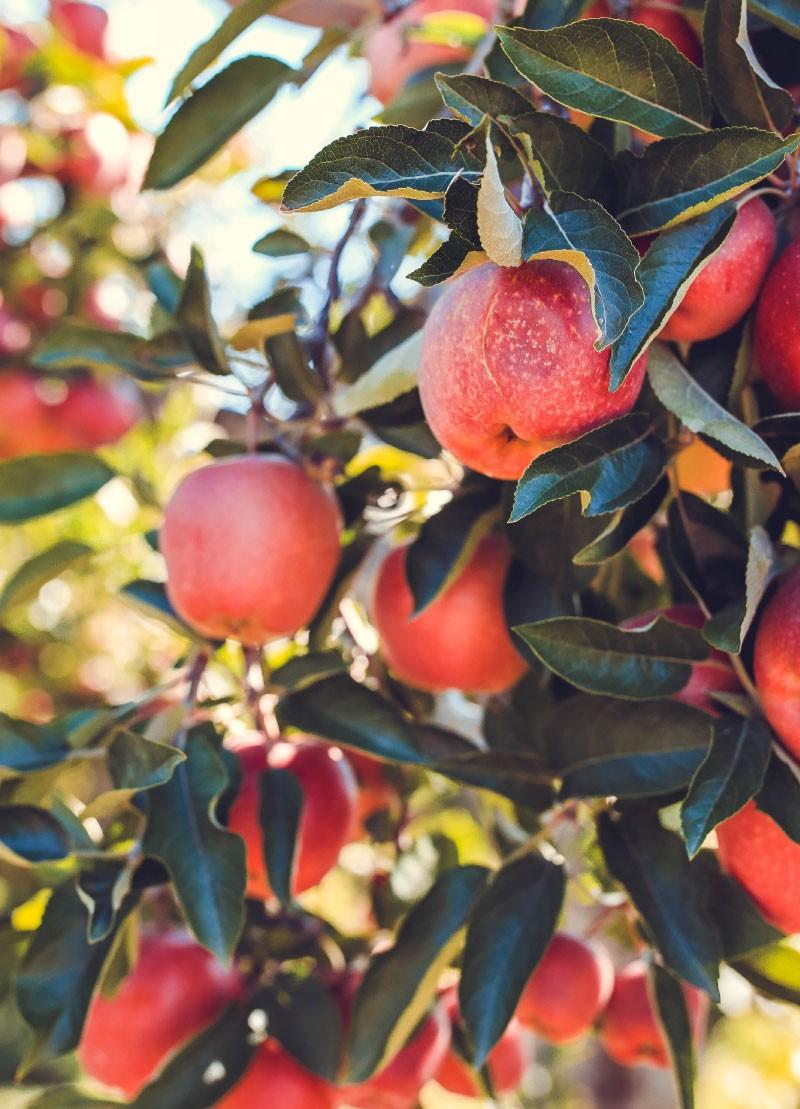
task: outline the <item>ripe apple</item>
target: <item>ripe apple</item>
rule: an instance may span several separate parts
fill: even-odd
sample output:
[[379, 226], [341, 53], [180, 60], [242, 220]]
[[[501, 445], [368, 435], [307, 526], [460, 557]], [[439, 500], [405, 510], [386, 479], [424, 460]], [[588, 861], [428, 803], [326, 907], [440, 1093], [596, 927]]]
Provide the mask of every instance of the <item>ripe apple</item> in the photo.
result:
[[380, 14], [380, 0], [284, 0], [275, 11], [276, 16], [295, 23], [324, 28], [338, 26], [354, 29], [370, 17]]
[[354, 1109], [415, 1109], [422, 1089], [438, 1072], [449, 1050], [451, 1039], [451, 1026], [443, 1005], [437, 1004], [405, 1045], [383, 1069], [364, 1083], [340, 1087], [337, 1092], [337, 1105], [345, 1105]]
[[765, 919], [775, 927], [789, 934], [800, 932], [800, 846], [787, 836], [777, 823], [751, 801], [742, 809], [716, 828], [720, 861], [724, 869], [741, 884], [755, 902]]
[[[673, 695], [673, 699], [700, 709], [716, 717], [720, 716], [720, 705], [711, 696], [715, 692], [741, 693], [741, 686], [727, 656], [719, 650], [712, 648], [707, 659], [692, 666], [689, 680], [683, 688]], [[624, 621], [621, 626], [630, 629], [642, 628], [653, 622], [659, 616], [686, 627], [701, 629], [706, 619], [698, 607], [691, 605], [676, 605], [664, 609], [641, 614]]]
[[691, 444], [679, 452], [675, 458], [675, 468], [680, 488], [699, 496], [712, 497], [727, 491], [731, 488], [732, 472], [732, 463], [697, 437]]
[[527, 666], [514, 646], [506, 624], [503, 607], [503, 590], [511, 553], [502, 537], [493, 534], [481, 540], [469, 561], [456, 579], [419, 615], [413, 616], [413, 598], [407, 582], [405, 566], [408, 547], [395, 548], [385, 559], [379, 571], [371, 606], [372, 621], [380, 636], [382, 654], [390, 667], [401, 679], [421, 689], [437, 691], [453, 688], [474, 693], [503, 691], [519, 679]]
[[301, 786], [303, 797], [293, 889], [297, 895], [318, 884], [336, 863], [340, 851], [355, 835], [357, 804], [357, 782], [348, 760], [339, 748], [317, 742], [311, 736], [301, 736], [290, 742], [279, 742], [268, 750], [261, 736], [253, 736], [229, 743], [240, 761], [242, 779], [238, 794], [229, 811], [228, 827], [243, 837], [246, 847], [248, 880], [247, 896], [263, 901], [272, 896], [267, 877], [259, 812], [260, 802], [259, 775], [269, 768], [287, 769], [295, 774]]
[[68, 137], [67, 152], [60, 170], [62, 179], [94, 196], [106, 196], [126, 181], [130, 154], [130, 136], [123, 124], [116, 117], [104, 112], [91, 113], [82, 126], [74, 130]]
[[17, 291], [18, 302], [25, 315], [41, 328], [48, 327], [65, 314], [68, 303], [66, 295], [63, 290], [56, 286], [40, 281], [32, 281], [20, 287]]
[[614, 970], [608, 955], [603, 948], [592, 946], [575, 937], [558, 932], [551, 941], [543, 957], [530, 978], [521, 996], [516, 1015], [521, 1024], [531, 1029], [549, 1042], [559, 1044], [570, 1042], [584, 1035], [598, 1019], [610, 996], [614, 979]]
[[275, 637], [292, 635], [313, 617], [334, 577], [339, 562], [341, 517], [335, 497], [297, 465], [280, 457], [255, 455], [222, 460], [190, 474], [178, 486], [167, 504], [161, 534], [161, 549], [167, 562], [169, 598], [182, 618], [202, 633], [214, 638], [230, 637], [257, 647]]
[[615, 393], [609, 393], [609, 349], [598, 353], [593, 345], [598, 334], [592, 317], [588, 285], [575, 269], [562, 261], [532, 261], [517, 268], [503, 268], [490, 263], [474, 268], [452, 282], [436, 304], [425, 326], [419, 372], [420, 396], [427, 421], [439, 442], [465, 465], [494, 478], [517, 479], [533, 458], [631, 410], [638, 396], [646, 368], [646, 355], [637, 361], [623, 385]]
[[384, 763], [363, 753], [350, 750], [347, 754], [347, 759], [355, 774], [358, 786], [357, 815], [358, 823], [362, 826], [374, 813], [391, 808], [397, 797], [397, 792], [386, 776]]
[[26, 64], [29, 59], [36, 51], [36, 46], [32, 39], [24, 32], [0, 23], [0, 91], [17, 88], [21, 85]]
[[276, 1041], [266, 1040], [256, 1051], [243, 1077], [228, 1094], [216, 1103], [218, 1109], [333, 1109], [335, 1102], [335, 1088], [307, 1070], [279, 1046]]
[[25, 166], [27, 158], [27, 143], [23, 134], [18, 128], [10, 126], [2, 126], [0, 130], [0, 186], [19, 177]]
[[[647, 966], [642, 960], [636, 960], [617, 972], [611, 998], [601, 1021], [600, 1038], [607, 1055], [623, 1066], [649, 1065], [664, 1068], [669, 1067], [669, 1055], [666, 1039], [657, 1019], [648, 984]], [[684, 983], [683, 987], [695, 1042], [699, 1043], [703, 1036], [709, 1001], [704, 993]]]
[[690, 342], [712, 338], [728, 330], [748, 311], [755, 301], [773, 257], [776, 239], [776, 226], [771, 211], [761, 197], [754, 197], [739, 208], [730, 232], [719, 249], [691, 281], [678, 306], [659, 333], [659, 338], [677, 341]]
[[149, 1081], [170, 1053], [213, 1021], [227, 1005], [241, 995], [241, 979], [233, 969], [226, 969], [184, 931], [175, 929], [162, 932], [151, 931], [141, 934], [137, 962], [113, 998], [96, 995], [90, 1008], [78, 1053], [82, 1066], [91, 1077], [130, 1096], [135, 1094]]
[[108, 15], [103, 9], [92, 3], [78, 2], [74, 0], [51, 0], [50, 18], [53, 25], [63, 37], [81, 52], [104, 60], [108, 59], [105, 43], [108, 25]]
[[[521, 1038], [522, 1034], [520, 1025], [516, 1018], [512, 1018], [501, 1038], [490, 1053], [487, 1063], [495, 1093], [510, 1093], [519, 1087], [524, 1073], [525, 1061]], [[436, 1075], [436, 1081], [447, 1090], [465, 1097], [478, 1098], [481, 1094], [471, 1069], [451, 1046]], [[458, 1021], [459, 1013], [456, 989], [451, 989], [443, 998], [451, 1025]]]
[[142, 415], [142, 408], [135, 399], [125, 394], [120, 387], [100, 382], [90, 377], [75, 379], [69, 383], [66, 397], [53, 414], [64, 434], [72, 440], [76, 449], [93, 449], [118, 441], [135, 425]]
[[429, 17], [441, 13], [466, 13], [484, 21], [488, 30], [496, 15], [497, 0], [416, 0], [374, 30], [364, 44], [364, 55], [370, 65], [370, 79], [369, 92], [377, 99], [386, 104], [393, 100], [413, 75], [429, 68], [461, 62], [469, 58], [471, 50], [459, 44], [452, 45], [414, 41], [412, 32]]
[[26, 454], [43, 453], [60, 449], [67, 441], [52, 424], [46, 407], [37, 390], [37, 379], [34, 374], [21, 370], [9, 370], [0, 374], [0, 458], [8, 458]]
[[792, 411], [800, 409], [800, 238], [795, 238], [785, 249], [768, 275], [760, 296], [755, 319], [754, 346], [756, 360], [765, 380], [783, 410]]
[[800, 567], [795, 567], [784, 579], [766, 606], [757, 627], [754, 650], [754, 662], [755, 678], [765, 715], [784, 745], [796, 758], [800, 758]]

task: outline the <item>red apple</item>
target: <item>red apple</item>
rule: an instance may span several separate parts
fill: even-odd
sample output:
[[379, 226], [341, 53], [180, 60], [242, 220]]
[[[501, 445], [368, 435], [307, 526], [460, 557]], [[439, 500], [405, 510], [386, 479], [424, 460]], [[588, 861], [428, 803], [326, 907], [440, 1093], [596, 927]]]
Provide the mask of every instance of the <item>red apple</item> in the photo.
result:
[[10, 311], [0, 301], [0, 356], [7, 356], [14, 357], [20, 355], [30, 347], [32, 336], [29, 326], [20, 318]]
[[415, 0], [370, 34], [364, 45], [364, 54], [370, 66], [370, 93], [384, 104], [392, 101], [413, 75], [429, 68], [461, 62], [469, 58], [471, 50], [459, 44], [452, 45], [414, 41], [412, 32], [429, 17], [441, 13], [467, 13], [484, 21], [487, 29], [495, 19], [498, 0]]
[[419, 388], [426, 419], [439, 442], [463, 464], [495, 478], [517, 479], [536, 455], [578, 437], [600, 425], [628, 412], [638, 397], [646, 367], [646, 355], [639, 358], [622, 387], [609, 393], [609, 350], [594, 350], [597, 331], [592, 317], [588, 285], [575, 269], [564, 262], [532, 261], [514, 269], [482, 264], [453, 281], [438, 301], [425, 326], [419, 373]]
[[95, 112], [88, 117], [84, 124], [69, 135], [67, 152], [60, 173], [62, 178], [91, 195], [106, 196], [126, 181], [130, 154], [130, 136], [123, 124], [115, 117], [105, 112]]
[[754, 802], [750, 803], [719, 826], [716, 831], [719, 848], [719, 855], [723, 868], [742, 885], [756, 903], [765, 919], [778, 929], [791, 934], [800, 932], [800, 846], [787, 836], [773, 819], [757, 808]]
[[142, 417], [142, 409], [133, 396], [126, 395], [119, 386], [111, 386], [88, 377], [75, 379], [69, 383], [67, 395], [54, 414], [62, 431], [74, 442], [76, 449], [93, 450], [101, 446], [114, 443], [124, 436]]
[[355, 29], [369, 17], [379, 16], [381, 8], [380, 0], [282, 0], [275, 12], [276, 16], [295, 23], [324, 28], [337, 26]]
[[598, 1019], [610, 996], [614, 979], [613, 967], [605, 950], [563, 933], [557, 933], [551, 941], [544, 955], [527, 984], [520, 999], [516, 1014], [519, 1022], [550, 1042], [560, 1044], [570, 1042], [584, 1035]]
[[36, 46], [32, 39], [24, 32], [6, 25], [0, 25], [0, 90], [17, 89], [22, 83], [25, 67], [29, 59], [36, 51]]
[[168, 570], [167, 591], [180, 616], [203, 634], [216, 638], [235, 638], [248, 645], [260, 645], [275, 637], [291, 635], [307, 624], [314, 615], [334, 577], [340, 559], [340, 513], [335, 497], [296, 464], [275, 456], [247, 456], [222, 460], [190, 474], [179, 484], [166, 507], [160, 542]]
[[25, 166], [27, 158], [27, 142], [22, 132], [17, 127], [3, 126], [0, 130], [0, 186], [19, 177]]
[[[513, 1018], [490, 1054], [487, 1063], [495, 1093], [510, 1093], [519, 1087], [524, 1073], [525, 1061], [521, 1039], [522, 1033], [519, 1022]], [[465, 1097], [478, 1098], [481, 1093], [470, 1068], [452, 1047], [436, 1074], [436, 1081], [447, 1090]], [[457, 994], [455, 988], [445, 995], [444, 1001], [451, 1024], [455, 1024], [459, 1018]]]
[[[617, 972], [611, 997], [602, 1019], [600, 1031], [601, 1043], [610, 1057], [623, 1066], [648, 1065], [663, 1068], [669, 1067], [669, 1055], [666, 1039], [657, 1018], [649, 988], [647, 965], [638, 959]], [[703, 1036], [708, 1006], [706, 994], [684, 983], [683, 987], [695, 1043], [700, 1042]]]
[[800, 565], [785, 577], [764, 609], [757, 628], [754, 651], [754, 666], [756, 683], [765, 715], [785, 746], [796, 758], [800, 758]]
[[216, 1103], [218, 1109], [333, 1109], [335, 1104], [334, 1087], [305, 1069], [274, 1041], [266, 1040], [256, 1051], [243, 1077], [228, 1094]]
[[213, 1021], [226, 1005], [241, 996], [241, 984], [238, 974], [216, 962], [211, 954], [183, 931], [174, 930], [163, 932], [145, 932], [141, 937], [135, 966], [112, 999], [97, 995], [91, 1004], [79, 1049], [80, 1063], [91, 1077], [130, 1096], [136, 1094], [150, 1079], [173, 1051]]
[[800, 238], [796, 238], [785, 249], [768, 275], [759, 299], [755, 320], [754, 345], [756, 360], [765, 380], [781, 407], [788, 411], [800, 410]]
[[770, 209], [759, 196], [747, 201], [738, 211], [731, 230], [720, 248], [691, 281], [678, 306], [661, 330], [659, 337], [663, 339], [690, 342], [712, 338], [728, 330], [747, 312], [755, 301], [772, 259], [776, 240], [775, 222]]
[[506, 624], [503, 607], [503, 591], [511, 553], [502, 537], [495, 535], [483, 538], [459, 576], [419, 615], [413, 616], [413, 598], [407, 582], [405, 570], [407, 547], [397, 548], [390, 553], [380, 568], [371, 606], [372, 621], [380, 636], [382, 654], [390, 667], [401, 679], [421, 689], [437, 691], [453, 688], [475, 693], [500, 692], [520, 678], [527, 667], [514, 646]]
[[92, 3], [76, 2], [76, 0], [51, 0], [50, 18], [53, 25], [65, 39], [81, 52], [104, 60], [108, 57], [105, 44], [108, 25], [108, 15], [103, 9]]
[[272, 895], [267, 878], [262, 833], [259, 816], [260, 798], [259, 775], [270, 767], [290, 770], [299, 780], [303, 797], [293, 889], [297, 895], [318, 884], [337, 861], [340, 851], [355, 835], [357, 799], [357, 782], [347, 758], [339, 748], [317, 742], [310, 736], [295, 737], [294, 741], [277, 743], [268, 750], [262, 737], [256, 736], [229, 743], [240, 761], [242, 779], [238, 794], [229, 811], [228, 827], [243, 837], [246, 847], [248, 879], [247, 896], [264, 901]]
[[9, 458], [27, 454], [44, 453], [68, 448], [69, 440], [52, 421], [49, 410], [38, 390], [36, 376], [30, 372], [14, 369], [0, 373], [0, 458]]
[[384, 763], [365, 754], [350, 750], [347, 754], [347, 758], [355, 774], [358, 785], [358, 794], [357, 809], [358, 821], [361, 826], [375, 813], [392, 807], [397, 797], [397, 792], [386, 776]]
[[25, 315], [33, 321], [37, 326], [45, 328], [50, 326], [66, 312], [68, 301], [65, 293], [55, 285], [47, 284], [42, 281], [35, 281], [23, 285], [17, 292], [17, 299]]

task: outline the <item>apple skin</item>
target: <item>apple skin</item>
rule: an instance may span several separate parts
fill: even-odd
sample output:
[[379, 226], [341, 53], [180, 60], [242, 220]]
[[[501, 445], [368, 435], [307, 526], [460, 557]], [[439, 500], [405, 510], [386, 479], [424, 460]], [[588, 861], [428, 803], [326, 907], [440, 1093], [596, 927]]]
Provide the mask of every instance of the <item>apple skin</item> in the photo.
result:
[[143, 416], [141, 407], [134, 399], [130, 398], [119, 388], [99, 382], [91, 378], [81, 378], [70, 382], [65, 400], [56, 408], [55, 417], [64, 434], [73, 441], [75, 448], [91, 450], [119, 441]]
[[795, 238], [785, 249], [768, 275], [760, 296], [755, 318], [754, 345], [756, 360], [766, 382], [782, 409], [786, 411], [800, 410], [800, 238]]
[[256, 736], [229, 744], [241, 763], [242, 778], [239, 792], [229, 811], [228, 827], [243, 837], [246, 848], [248, 882], [246, 896], [263, 901], [273, 896], [267, 878], [259, 816], [259, 775], [269, 768], [287, 769], [295, 774], [301, 786], [303, 795], [293, 893], [298, 894], [318, 884], [336, 863], [340, 851], [354, 836], [356, 828], [357, 800], [357, 781], [347, 758], [339, 748], [316, 742], [309, 736], [298, 736], [294, 742], [279, 742], [268, 751], [262, 737]]
[[433, 692], [453, 688], [472, 693], [490, 693], [503, 691], [516, 682], [526, 670], [526, 664], [513, 645], [503, 612], [503, 590], [510, 559], [509, 549], [501, 536], [491, 535], [481, 540], [467, 564], [456, 579], [418, 616], [412, 618], [413, 598], [407, 582], [405, 568], [407, 547], [396, 548], [386, 557], [379, 572], [371, 604], [371, 619], [379, 634], [383, 656], [394, 673], [413, 686]]
[[438, 1072], [449, 1050], [451, 1041], [451, 1025], [443, 1006], [438, 1003], [405, 1045], [386, 1066], [370, 1079], [363, 1083], [338, 1088], [336, 1104], [354, 1109], [415, 1109], [422, 1089]]
[[141, 935], [137, 960], [132, 970], [112, 999], [96, 995], [91, 1005], [78, 1052], [80, 1061], [87, 1074], [108, 1086], [122, 1090], [128, 1096], [134, 1095], [148, 1082], [170, 1053], [213, 1021], [227, 1005], [240, 997], [243, 988], [238, 974], [216, 962], [211, 954], [184, 931], [176, 929], [164, 932], [145, 932]]
[[75, 0], [51, 0], [50, 18], [53, 25], [65, 39], [81, 52], [104, 60], [108, 59], [105, 42], [109, 19], [107, 13], [95, 4], [79, 2]]
[[160, 544], [167, 564], [169, 598], [181, 617], [200, 632], [213, 638], [234, 638], [255, 647], [274, 638], [294, 634], [312, 619], [333, 579], [340, 559], [340, 512], [334, 495], [310, 478], [301, 467], [280, 457], [248, 456], [222, 460], [188, 475], [177, 487], [166, 506]]
[[[600, 1039], [607, 1054], [622, 1066], [648, 1065], [666, 1069], [670, 1064], [667, 1043], [656, 1017], [649, 990], [647, 968], [643, 961], [636, 960], [617, 972], [611, 997], [602, 1019], [600, 1029]], [[708, 1007], [708, 999], [704, 993], [685, 983], [683, 987], [695, 1043], [702, 1041]]]
[[800, 565], [785, 577], [765, 607], [757, 628], [754, 646], [754, 668], [756, 685], [766, 717], [784, 745], [795, 758], [800, 758]]
[[646, 354], [637, 360], [623, 385], [614, 394], [609, 392], [609, 349], [599, 353], [593, 347], [597, 334], [591, 311], [589, 289], [583, 278], [566, 262], [532, 261], [517, 268], [503, 268], [490, 263], [478, 266], [456, 279], [445, 289], [425, 324], [419, 371], [420, 396], [426, 418], [436, 439], [463, 464], [489, 476], [504, 479], [518, 479], [533, 458], [631, 410], [639, 394], [646, 369]]
[[105, 112], [94, 112], [88, 116], [84, 124], [69, 135], [67, 152], [58, 175], [65, 181], [93, 196], [106, 196], [126, 182], [130, 155], [130, 136], [123, 124], [115, 117]]
[[[710, 695], [714, 692], [742, 693], [741, 685], [726, 654], [712, 647], [707, 660], [692, 665], [690, 679], [685, 686], [671, 697], [676, 700], [702, 710], [715, 717], [720, 717], [720, 706]], [[654, 621], [659, 616], [685, 627], [700, 629], [704, 626], [705, 618], [699, 607], [691, 605], [676, 605], [664, 609], [644, 613], [623, 621], [621, 627], [629, 629], [643, 628]]]
[[397, 15], [379, 26], [369, 36], [364, 45], [364, 55], [370, 66], [369, 93], [384, 104], [391, 102], [415, 73], [437, 66], [442, 66], [467, 60], [471, 53], [469, 49], [458, 46], [409, 41], [406, 36], [428, 16], [441, 12], [463, 12], [478, 16], [487, 22], [487, 28], [495, 19], [498, 0], [416, 0]]
[[347, 759], [355, 773], [358, 786], [357, 812], [359, 825], [363, 828], [366, 822], [374, 813], [392, 808], [398, 796], [393, 784], [386, 778], [384, 762], [359, 752], [348, 750]]
[[563, 1044], [576, 1040], [586, 1033], [597, 1020], [609, 999], [614, 984], [614, 968], [605, 950], [563, 933], [556, 933], [522, 993], [516, 1013], [519, 1022], [553, 1044]]
[[[487, 1063], [495, 1093], [509, 1093], [520, 1087], [525, 1067], [525, 1060], [521, 1039], [521, 1027], [516, 1018], [512, 1018], [502, 1036], [490, 1053]], [[438, 1083], [447, 1090], [465, 1097], [478, 1098], [482, 1096], [471, 1070], [461, 1057], [451, 1047], [435, 1076]], [[452, 1026], [459, 1018], [457, 992], [454, 988], [446, 993], [443, 1000]]]
[[354, 29], [368, 18], [380, 14], [380, 0], [283, 0], [275, 12], [276, 16], [295, 23], [324, 28], [338, 26]]
[[216, 1103], [217, 1109], [313, 1109], [334, 1109], [334, 1087], [305, 1069], [274, 1041], [268, 1040], [257, 1048], [253, 1058], [243, 1076], [230, 1092]]
[[679, 305], [659, 333], [661, 339], [688, 342], [710, 339], [727, 331], [750, 309], [757, 297], [773, 257], [776, 240], [776, 226], [771, 211], [761, 197], [754, 197], [739, 208], [730, 232], [720, 248], [691, 281]]
[[754, 901], [765, 919], [775, 927], [788, 934], [800, 933], [800, 846], [788, 837], [772, 818], [757, 808], [753, 801], [716, 828], [720, 861], [725, 871], [738, 881]]
[[48, 408], [37, 391], [37, 378], [34, 374], [21, 370], [11, 370], [0, 373], [0, 458], [9, 458], [27, 454], [47, 453], [70, 448], [70, 438], [52, 421]]
[[32, 39], [25, 33], [15, 28], [0, 24], [0, 91], [19, 88], [23, 81], [24, 69], [28, 60], [36, 51], [36, 46]]

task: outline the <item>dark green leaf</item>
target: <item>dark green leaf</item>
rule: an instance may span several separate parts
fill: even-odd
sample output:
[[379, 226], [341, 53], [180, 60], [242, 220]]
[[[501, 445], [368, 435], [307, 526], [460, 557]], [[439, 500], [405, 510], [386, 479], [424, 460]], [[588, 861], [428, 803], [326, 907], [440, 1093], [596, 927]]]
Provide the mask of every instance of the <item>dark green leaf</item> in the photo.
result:
[[648, 27], [621, 20], [592, 19], [545, 31], [506, 28], [498, 32], [503, 49], [519, 72], [557, 102], [587, 113], [634, 126], [666, 138], [705, 130], [711, 119], [711, 102], [704, 76], [672, 43]]
[[252, 118], [270, 102], [279, 88], [295, 76], [295, 71], [275, 58], [253, 55], [233, 61], [228, 67], [217, 74], [181, 104], [157, 139], [144, 181], [144, 188], [165, 189], [170, 188], [197, 170]]
[[777, 753], [773, 753], [765, 774], [762, 788], [755, 798], [756, 806], [774, 820], [783, 831], [788, 836], [796, 843], [800, 843], [800, 782], [791, 768]]
[[266, 1010], [270, 1035], [275, 1037], [292, 1056], [299, 1060], [305, 1068], [329, 1081], [335, 1081], [340, 1064], [342, 1043], [342, 1025], [340, 1012], [333, 994], [318, 978], [280, 975], [267, 989], [256, 996], [255, 1001]]
[[156, 262], [148, 267], [146, 273], [148, 286], [163, 310], [171, 316], [175, 314], [183, 285], [181, 278], [168, 264]]
[[475, 75], [463, 74], [453, 76], [437, 73], [436, 82], [443, 101], [453, 114], [473, 127], [477, 127], [486, 115], [496, 121], [502, 116], [512, 117], [531, 112], [531, 102], [518, 92], [506, 84]]
[[591, 501], [583, 514], [593, 516], [613, 512], [638, 500], [654, 486], [660, 477], [666, 461], [665, 445], [650, 431], [647, 415], [635, 413], [603, 425], [565, 446], [553, 449], [541, 455], [530, 464], [518, 483], [510, 522], [515, 523], [544, 505], [583, 490], [589, 491]]
[[676, 567], [688, 586], [702, 604], [706, 605], [711, 612], [718, 612], [728, 604], [740, 600], [740, 584], [746, 573], [747, 547], [744, 539], [729, 514], [722, 512], [693, 494], [681, 492], [680, 497], [673, 501], [668, 510], [668, 530], [669, 550]]
[[478, 900], [469, 922], [459, 990], [459, 1007], [471, 1041], [474, 1067], [481, 1068], [513, 1015], [523, 990], [550, 942], [563, 904], [566, 880], [563, 867], [535, 853], [513, 860], [504, 866]]
[[572, 193], [553, 192], [542, 209], [533, 208], [527, 213], [524, 226], [523, 257], [525, 261], [538, 258], [551, 258], [566, 262], [579, 272], [589, 287], [593, 316], [600, 332], [594, 346], [600, 351], [619, 338], [631, 317], [643, 304], [644, 294], [635, 274], [640, 261], [638, 253], [619, 225], [598, 202], [584, 199]]
[[187, 343], [202, 367], [212, 374], [227, 375], [230, 371], [224, 348], [211, 312], [211, 298], [204, 258], [198, 247], [193, 245], [190, 264], [176, 312], [176, 317]]
[[228, 773], [213, 742], [204, 732], [195, 730], [189, 737], [186, 750], [187, 760], [176, 767], [170, 781], [150, 793], [148, 821], [142, 845], [145, 854], [160, 860], [167, 869], [188, 922], [198, 940], [222, 961], [230, 959], [243, 925], [243, 903], [246, 878], [243, 840], [239, 836], [222, 828], [215, 814], [216, 803], [228, 785]]
[[686, 999], [682, 985], [672, 974], [659, 964], [655, 963], [650, 967], [650, 980], [658, 1021], [664, 1033], [677, 1087], [680, 1109], [694, 1109], [695, 1103], [694, 1090], [696, 1074], [696, 1063], [692, 1029]]
[[131, 887], [132, 872], [125, 858], [117, 860], [97, 860], [88, 868], [82, 869], [77, 879], [77, 891], [88, 912], [87, 936], [90, 943], [97, 943], [109, 936], [116, 923], [117, 915]]
[[709, 907], [721, 938], [724, 958], [729, 962], [753, 951], [773, 943], [784, 935], [765, 921], [757, 906], [737, 881], [721, 871], [716, 854], [710, 851], [701, 851], [696, 860], [696, 865], [704, 865], [709, 889]]
[[708, 647], [699, 631], [659, 619], [645, 629], [628, 630], [597, 620], [574, 617], [562, 617], [518, 626], [514, 630], [546, 666], [561, 677], [587, 692], [637, 700], [647, 700], [677, 693], [687, 684], [692, 671], [692, 664], [708, 657]]
[[568, 557], [583, 548], [597, 533], [597, 522], [582, 515], [579, 495], [574, 495], [545, 505], [512, 526], [507, 527], [506, 534], [518, 559], [522, 561], [535, 577], [548, 582], [565, 594], [575, 593], [587, 587], [595, 575], [593, 567], [577, 567]]
[[39, 725], [0, 714], [0, 768], [13, 774], [22, 774], [44, 769], [61, 761], [72, 752], [68, 734], [64, 729], [56, 725]]
[[626, 889], [668, 967], [681, 978], [709, 994], [715, 1001], [719, 999], [717, 984], [719, 956], [719, 939], [706, 907], [707, 892], [700, 868], [688, 860], [681, 839], [661, 826], [656, 813], [638, 808], [628, 810], [621, 815], [601, 814], [598, 827], [601, 847], [611, 873]]
[[644, 292], [644, 303], [615, 344], [611, 356], [611, 388], [616, 390], [621, 385], [636, 360], [648, 347], [681, 299], [702, 264], [710, 259], [722, 244], [733, 223], [734, 213], [728, 206], [720, 206], [694, 220], [661, 233], [650, 246], [636, 273]]
[[348, 1082], [364, 1082], [402, 1047], [434, 999], [440, 974], [450, 963], [460, 947], [463, 928], [486, 881], [487, 871], [480, 866], [463, 866], [444, 871], [426, 896], [405, 917], [393, 947], [373, 958], [355, 999], [348, 1041]]
[[714, 722], [713, 740], [707, 756], [695, 775], [681, 809], [681, 822], [688, 853], [691, 858], [699, 851], [707, 835], [720, 823], [741, 809], [761, 788], [770, 758], [772, 741], [771, 731], [759, 716], [745, 718], [727, 714]]
[[134, 732], [119, 728], [114, 733], [107, 750], [107, 761], [108, 771], [115, 789], [136, 792], [152, 789], [165, 784], [170, 780], [176, 767], [185, 761], [185, 755], [174, 747], [148, 739]]
[[605, 561], [622, 551], [631, 539], [650, 521], [663, 502], [669, 489], [668, 479], [663, 476], [643, 498], [619, 512], [603, 531], [590, 543], [577, 552], [573, 557], [574, 564], [578, 566], [592, 566]]
[[707, 641], [721, 650], [734, 654], [739, 654], [758, 610], [775, 568], [775, 552], [767, 532], [758, 526], [751, 529], [742, 599], [729, 604], [708, 621], [703, 632]]
[[4, 460], [0, 464], [0, 523], [19, 523], [45, 515], [91, 497], [115, 476], [114, 469], [93, 454], [77, 452], [65, 452], [52, 454], [38, 454]]
[[172, 607], [166, 594], [165, 586], [161, 583], [142, 579], [127, 584], [121, 591], [122, 599], [130, 602], [146, 616], [157, 619], [166, 623], [179, 634], [196, 639], [201, 637], [182, 621]]
[[547, 722], [545, 730], [550, 766], [563, 778], [561, 792], [564, 797], [598, 796], [641, 797], [662, 795], [686, 787], [707, 753], [711, 737], [712, 718], [699, 710], [672, 700], [633, 702], [580, 695], [563, 701]]
[[297, 403], [318, 400], [324, 389], [320, 379], [310, 366], [306, 350], [294, 331], [290, 330], [267, 338], [264, 345], [267, 356], [280, 389], [289, 399]]
[[281, 258], [294, 256], [307, 253], [311, 249], [307, 241], [299, 235], [285, 228], [279, 228], [265, 235], [254, 244], [253, 248], [254, 252], [273, 258]]
[[310, 652], [309, 654], [296, 656], [271, 672], [270, 684], [290, 691], [304, 688], [318, 681], [348, 671], [348, 663], [337, 651]]
[[178, 333], [166, 332], [150, 339], [126, 332], [111, 332], [82, 326], [65, 324], [43, 337], [37, 346], [31, 360], [33, 365], [45, 371], [56, 371], [87, 367], [103, 370], [122, 370], [134, 378], [146, 381], [161, 381], [174, 378], [177, 371], [187, 369], [194, 361], [192, 353]]
[[271, 769], [260, 776], [260, 823], [263, 839], [264, 855], [270, 887], [285, 907], [292, 903], [292, 882], [304, 796], [298, 779], [290, 770]]
[[70, 846], [69, 840], [63, 827], [49, 811], [29, 805], [6, 804], [0, 807], [0, 845], [20, 858], [32, 863], [63, 859], [69, 854]]
[[30, 601], [36, 596], [42, 586], [66, 570], [83, 561], [94, 552], [88, 545], [72, 540], [61, 540], [28, 560], [17, 569], [8, 579], [0, 595], [0, 614], [14, 605]]
[[502, 123], [520, 143], [541, 186], [548, 195], [557, 192], [575, 193], [583, 197], [592, 197], [604, 203], [611, 188], [613, 175], [610, 159], [604, 148], [580, 128], [556, 115], [541, 111], [533, 112], [529, 109], [526, 114], [503, 119]]

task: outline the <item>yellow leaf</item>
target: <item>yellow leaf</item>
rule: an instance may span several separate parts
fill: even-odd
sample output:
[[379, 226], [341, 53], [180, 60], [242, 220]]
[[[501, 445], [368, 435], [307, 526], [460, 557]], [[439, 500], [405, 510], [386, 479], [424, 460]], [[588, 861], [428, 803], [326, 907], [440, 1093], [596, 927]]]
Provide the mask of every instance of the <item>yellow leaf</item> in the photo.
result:
[[252, 349], [259, 350], [266, 339], [294, 330], [296, 316], [290, 313], [284, 314], [248, 321], [239, 328], [229, 340], [231, 346], [238, 351], [244, 351]]

